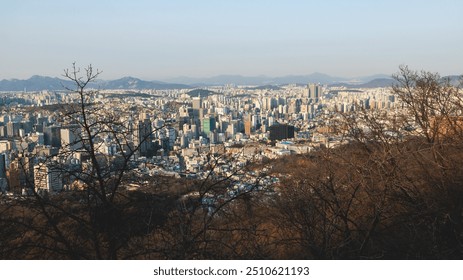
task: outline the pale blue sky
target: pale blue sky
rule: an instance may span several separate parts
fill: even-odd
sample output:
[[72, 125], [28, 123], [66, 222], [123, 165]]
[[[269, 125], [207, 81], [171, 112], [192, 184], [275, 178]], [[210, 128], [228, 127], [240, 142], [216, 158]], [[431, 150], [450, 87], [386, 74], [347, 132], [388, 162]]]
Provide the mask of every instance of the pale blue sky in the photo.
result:
[[81, 65], [92, 64], [103, 71], [101, 78], [111, 79], [129, 75], [146, 79], [162, 79], [179, 76], [206, 77], [223, 74], [260, 75], [276, 76], [321, 72], [336, 76], [351, 77], [374, 74], [391, 74], [397, 72], [399, 65], [406, 64], [413, 68], [439, 72], [443, 75], [463, 73], [463, 1], [459, 0], [368, 0], [345, 1], [339, 0], [280, 0], [214, 0], [165, 0], [161, 1], [73, 0], [0, 0], [0, 79], [27, 78], [34, 74], [57, 76], [74, 61]]

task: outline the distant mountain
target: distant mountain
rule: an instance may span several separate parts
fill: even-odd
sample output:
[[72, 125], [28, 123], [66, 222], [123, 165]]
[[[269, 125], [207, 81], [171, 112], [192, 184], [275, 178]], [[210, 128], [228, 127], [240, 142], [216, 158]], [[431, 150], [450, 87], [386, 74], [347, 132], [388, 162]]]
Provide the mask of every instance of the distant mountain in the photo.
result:
[[349, 80], [343, 82], [354, 83], [366, 83], [374, 80], [381, 79], [391, 79], [391, 75], [381, 74], [375, 74], [377, 75], [362, 76], [356, 77]]
[[297, 84], [305, 84], [312, 83], [329, 84], [345, 82], [352, 83], [364, 83], [377, 78], [389, 78], [390, 76], [381, 74], [372, 76], [351, 78], [345, 78], [332, 76], [325, 74], [316, 72], [309, 75], [289, 75], [280, 77], [256, 76], [226, 75], [222, 75], [206, 78], [200, 78], [182, 77], [167, 79], [167, 82], [187, 84], [193, 86], [200, 87], [230, 84], [241, 85], [250, 85], [257, 86], [274, 85]]
[[[394, 84], [395, 80], [391, 78], [386, 76], [388, 78], [376, 78], [374, 79], [364, 83], [355, 83], [349, 82], [337, 83], [329, 84], [329, 86], [336, 87], [357, 88], [373, 88], [386, 87], [390, 87]], [[453, 75], [451, 76], [446, 76], [441, 78], [444, 79], [449, 79], [451, 84], [455, 86], [458, 86], [460, 82], [461, 76]], [[381, 75], [375, 75], [377, 77], [381, 77]], [[374, 75], [369, 77], [375, 77]]]
[[320, 83], [324, 84], [342, 81], [346, 79], [331, 76], [320, 73], [315, 73], [308, 75], [290, 75], [282, 77], [254, 76], [228, 75], [222, 75], [206, 78], [201, 78], [179, 77], [166, 80], [169, 82], [186, 84], [194, 86], [210, 86], [230, 84], [241, 85], [252, 85], [257, 86], [272, 85], [295, 84]]
[[137, 78], [131, 77], [125, 77], [120, 79], [108, 81], [103, 81], [98, 84], [100, 88], [105, 89], [186, 89], [191, 88], [190, 86], [179, 84], [166, 83], [157, 81], [147, 81], [141, 80]]
[[[89, 84], [89, 87], [103, 89], [130, 89], [134, 90], [147, 89], [187, 89], [229, 84], [252, 86], [256, 89], [278, 89], [274, 86], [292, 84], [305, 85], [309, 83], [314, 83], [327, 84], [333, 86], [343, 86], [347, 88], [364, 87], [362, 88], [385, 87], [390, 86], [393, 81], [388, 75], [379, 75], [351, 78], [352, 79], [331, 76], [326, 74], [316, 72], [309, 75], [290, 75], [282, 77], [254, 76], [249, 77], [238, 75], [223, 75], [207, 78], [195, 78], [181, 77], [167, 80], [167, 82], [153, 81], [147, 81], [132, 77], [126, 77], [114, 80], [99, 80]], [[37, 75], [25, 80], [13, 79], [0, 81], [0, 91], [20, 91], [63, 90], [64, 87], [73, 88], [73, 83], [65, 79], [40, 76]], [[458, 85], [460, 76], [449, 76], [443, 78], [450, 78], [452, 84]]]
[[459, 86], [461, 82], [462, 84], [463, 82], [463, 75], [460, 76], [456, 75], [452, 75], [450, 76], [446, 76], [442, 78], [445, 79], [449, 79], [450, 83], [454, 86]]
[[365, 88], [369, 88], [386, 87], [390, 87], [393, 85], [394, 81], [392, 78], [377, 78], [379, 79], [375, 79], [361, 85]]
[[273, 85], [261, 85], [263, 86], [248, 87], [245, 89], [254, 90], [281, 90], [281, 87]]
[[273, 84], [277, 84], [281, 85], [286, 84], [302, 84], [315, 83], [326, 84], [334, 82], [343, 80], [344, 79], [339, 77], [335, 77], [325, 74], [316, 72], [309, 75], [292, 75], [281, 77], [273, 78], [274, 82]]
[[196, 89], [189, 91], [187, 94], [191, 97], [203, 97], [201, 98], [208, 97], [210, 95], [218, 94], [218, 93], [213, 91], [202, 89]]
[[337, 83], [331, 84], [328, 86], [335, 87], [358, 88], [370, 88], [387, 87], [391, 87], [394, 82], [394, 80], [390, 78], [377, 78], [379, 79], [374, 79], [368, 82], [364, 83]]
[[170, 82], [183, 83], [196, 86], [214, 86], [230, 84], [241, 85], [252, 85], [271, 84], [272, 82], [268, 80], [270, 78], [263, 76], [247, 77], [239, 75], [220, 75], [216, 76], [207, 78], [187, 78], [185, 77], [166, 80]]
[[[33, 76], [26, 80], [17, 80], [19, 79], [5, 80], [6, 79], [0, 81], [0, 91], [22, 91], [59, 90], [63, 90], [67, 87], [73, 89], [74, 85], [71, 81], [58, 78], [54, 78], [41, 76]], [[156, 81], [145, 81], [131, 77], [125, 77], [117, 80], [98, 80], [88, 85], [89, 88], [110, 89], [187, 89], [191, 88], [189, 85], [166, 83]]]
[[63, 79], [47, 77], [35, 75], [30, 78], [26, 80], [20, 80], [16, 79], [8, 80], [0, 80], [0, 91], [37, 91], [46, 89], [51, 90], [60, 90], [67, 86], [71, 86], [71, 83]]

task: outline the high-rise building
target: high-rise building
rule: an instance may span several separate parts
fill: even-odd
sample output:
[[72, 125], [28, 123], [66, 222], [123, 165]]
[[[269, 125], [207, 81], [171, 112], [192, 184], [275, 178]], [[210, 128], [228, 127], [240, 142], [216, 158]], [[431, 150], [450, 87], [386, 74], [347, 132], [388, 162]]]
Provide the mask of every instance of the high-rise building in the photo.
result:
[[0, 154], [0, 178], [6, 178], [6, 158], [5, 154], [1, 153], [3, 154]]
[[7, 137], [7, 126], [3, 125], [0, 125], [0, 137]]
[[179, 136], [180, 140], [180, 144], [181, 148], [186, 148], [188, 145], [188, 139], [187, 135], [186, 135], [182, 132], [181, 131]]
[[287, 139], [294, 138], [294, 126], [283, 124], [282, 124], [277, 123], [269, 127], [270, 135], [270, 137], [269, 135], [271, 141]]
[[185, 125], [189, 126], [189, 124], [190, 118], [188, 116], [184, 117], [178, 116], [177, 119], [176, 129], [179, 130], [183, 130], [184, 126]]
[[319, 97], [320, 98], [322, 90], [320, 85], [313, 84], [309, 84], [307, 87], [308, 94], [308, 98], [314, 102], [318, 102]]
[[139, 148], [138, 149], [138, 154], [141, 156], [148, 156], [148, 154], [151, 150], [151, 146], [152, 142], [151, 143], [152, 133], [152, 124], [150, 120], [146, 119], [142, 121], [138, 121], [137, 125], [135, 126], [134, 133], [134, 146]]
[[211, 145], [212, 144], [217, 144], [217, 137], [218, 139], [217, 134], [218, 136], [217, 132], [213, 131], [211, 131], [208, 135], [208, 137]]
[[[31, 158], [27, 157], [18, 157], [10, 161], [8, 170], [6, 170], [6, 179], [7, 177], [9, 191], [18, 194], [22, 194], [22, 189], [28, 187], [28, 182], [32, 181], [33, 168], [33, 164]], [[7, 160], [6, 156], [4, 160]]]
[[206, 117], [202, 119], [202, 133], [206, 135], [204, 136], [209, 136], [209, 134], [210, 132], [215, 130], [216, 128], [216, 121], [214, 117], [212, 116], [206, 116]]
[[199, 118], [200, 116], [200, 112], [202, 109], [202, 100], [200, 96], [196, 97], [193, 97], [192, 100], [192, 105], [193, 109], [192, 114], [193, 114], [193, 118]]
[[44, 128], [44, 141], [45, 145], [49, 145], [53, 147], [61, 147], [61, 132], [60, 134], [61, 128], [62, 127], [53, 125], [54, 126], [49, 126]]
[[7, 125], [7, 135], [8, 137], [12, 137], [19, 136], [20, 123], [18, 122], [8, 122]]
[[62, 173], [59, 169], [54, 167], [50, 164], [40, 163], [34, 167], [34, 177], [35, 191], [39, 193], [42, 191], [47, 191], [45, 192], [51, 193], [63, 190], [63, 184]]
[[199, 136], [198, 127], [196, 124], [191, 124], [190, 128], [193, 138], [194, 139], [198, 139]]
[[238, 120], [233, 120], [228, 124], [227, 131], [227, 136], [232, 139], [239, 130], [239, 125]]
[[202, 100], [200, 96], [196, 97], [193, 97], [192, 100], [192, 105], [193, 109], [198, 109], [198, 111], [201, 107], [202, 109]]
[[21, 185], [20, 181], [21, 173], [21, 167], [19, 163], [19, 161], [15, 160], [10, 163], [9, 169], [7, 171], [7, 177], [8, 181], [9, 191], [18, 194], [22, 193], [21, 192]]
[[244, 118], [244, 122], [245, 134], [249, 136], [251, 135], [253, 126], [252, 119], [252, 115], [248, 115]]
[[184, 105], [182, 105], [179, 109], [179, 117], [181, 118], [186, 117], [188, 118], [192, 116], [193, 109], [191, 107], [187, 107]]
[[174, 128], [169, 126], [165, 128], [166, 132], [166, 138], [167, 138], [169, 142], [168, 146], [170, 150], [173, 146], [174, 146], [176, 138], [176, 132]]
[[68, 125], [70, 126], [63, 127], [61, 128], [60, 133], [61, 146], [70, 150], [75, 151], [76, 151], [82, 148], [83, 146], [82, 140], [81, 129], [79, 125]]
[[275, 118], [273, 116], [269, 116], [267, 120], [268, 124], [267, 122], [268, 126], [272, 126], [275, 122]]
[[139, 114], [139, 119], [142, 120], [148, 119], [149, 120], [151, 116], [150, 115], [150, 114], [146, 112], [143, 112]]

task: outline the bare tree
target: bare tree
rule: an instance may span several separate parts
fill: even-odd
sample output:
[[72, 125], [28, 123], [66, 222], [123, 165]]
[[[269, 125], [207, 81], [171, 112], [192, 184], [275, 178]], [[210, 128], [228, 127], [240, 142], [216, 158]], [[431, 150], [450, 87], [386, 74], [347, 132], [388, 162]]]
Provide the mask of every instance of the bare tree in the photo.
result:
[[295, 166], [290, 174], [282, 183], [282, 194], [277, 201], [279, 212], [277, 223], [283, 223], [281, 235], [287, 237], [286, 242], [301, 250], [292, 252], [308, 258], [459, 258], [463, 253], [462, 209], [463, 181], [461, 176], [462, 152], [461, 87], [433, 73], [412, 71], [405, 67], [401, 67], [391, 91], [403, 107], [387, 111], [370, 110], [360, 107], [357, 111], [346, 113], [334, 112], [328, 121], [332, 127], [331, 131], [343, 139], [343, 145], [336, 148], [321, 150], [302, 160], [300, 170]]
[[392, 91], [404, 105], [407, 115], [412, 118], [411, 120], [420, 130], [419, 132], [424, 136], [429, 143], [441, 142], [450, 135], [461, 135], [462, 127], [462, 122], [461, 118], [462, 110], [461, 81], [459, 86], [452, 85], [450, 78], [442, 78], [438, 73], [434, 73], [423, 71], [419, 72], [411, 70], [406, 66], [401, 66], [398, 73], [393, 76], [396, 81], [392, 87]]
[[[248, 178], [245, 186], [241, 180], [250, 174], [245, 165], [229, 169], [227, 175], [220, 171], [222, 165], [232, 166], [238, 154], [207, 154], [206, 177], [198, 180], [186, 182], [180, 179], [170, 179], [163, 182], [161, 176], [143, 177], [133, 171], [136, 157], [145, 141], [150, 141], [153, 131], [148, 130], [135, 140], [136, 134], [118, 110], [106, 110], [96, 97], [100, 92], [91, 88], [101, 72], [89, 66], [81, 71], [74, 63], [70, 69], [65, 70], [64, 75], [71, 83], [66, 89], [75, 102], [63, 105], [58, 114], [62, 129], [72, 136], [72, 141], [62, 141], [59, 152], [50, 156], [34, 154], [36, 173], [57, 174], [57, 180], [65, 180], [73, 190], [69, 192], [59, 192], [49, 195], [39, 187], [38, 177], [30, 179], [29, 183], [33, 192], [33, 199], [26, 199], [4, 209], [6, 214], [0, 222], [20, 224], [21, 230], [16, 233], [12, 227], [8, 229], [17, 234], [5, 247], [5, 255], [16, 256], [22, 255], [31, 258], [111, 259], [132, 258], [204, 258], [221, 255], [217, 248], [227, 248], [231, 257], [244, 256], [233, 251], [226, 239], [239, 232], [246, 233], [257, 231], [252, 225], [230, 227], [227, 217], [235, 219], [236, 223], [240, 222], [237, 205], [242, 204], [250, 209], [255, 198], [252, 194], [260, 184], [260, 177]], [[117, 153], [109, 155], [99, 152], [104, 139], [109, 139], [117, 146]], [[145, 189], [133, 192], [126, 191], [126, 186], [139, 180], [144, 181]], [[159, 183], [167, 186], [158, 188]], [[231, 189], [236, 193], [230, 194]]]
[[[100, 73], [90, 66], [82, 71], [74, 65], [63, 75], [73, 84], [67, 89], [77, 100], [62, 107], [58, 119], [74, 141], [62, 142], [60, 152], [47, 155], [37, 151], [32, 162], [26, 148], [16, 159], [26, 176], [22, 179], [33, 187], [33, 198], [1, 201], [0, 210], [0, 232], [5, 238], [0, 241], [0, 256], [4, 258], [36, 258], [106, 259], [137, 258], [154, 259], [277, 258], [360, 259], [367, 258], [461, 258], [463, 254], [463, 191], [462, 100], [460, 87], [434, 73], [412, 71], [402, 66], [391, 90], [401, 105], [393, 110], [374, 111], [358, 105], [353, 113], [333, 112], [325, 122], [331, 125], [330, 132], [342, 139], [342, 146], [321, 148], [307, 155], [291, 156], [270, 162], [276, 174], [283, 174], [275, 192], [264, 193], [262, 181], [267, 174], [254, 172], [252, 164], [232, 165], [240, 159], [237, 153], [205, 154], [204, 176], [196, 180], [146, 176], [142, 178], [133, 173], [134, 161], [144, 142], [150, 140], [150, 130], [135, 140], [130, 126], [117, 110], [106, 111], [96, 97], [98, 90], [88, 90]], [[40, 189], [38, 179], [41, 172], [59, 175], [64, 181], [73, 182], [74, 191], [48, 195]], [[117, 146], [117, 153], [109, 155], [100, 153], [103, 138], [110, 139]], [[143, 191], [128, 192], [125, 187], [139, 178], [145, 182]]]
[[[63, 76], [71, 82], [72, 86], [66, 87], [70, 96], [77, 97], [74, 103], [64, 104], [58, 114], [60, 122], [70, 135], [67, 143], [62, 142], [59, 152], [48, 155], [28, 155], [35, 163], [35, 182], [27, 181], [34, 198], [19, 203], [19, 207], [7, 207], [13, 220], [30, 219], [21, 223], [24, 230], [36, 234], [36, 236], [18, 237], [20, 244], [42, 253], [41, 257], [51, 256], [78, 259], [114, 259], [121, 258], [120, 251], [134, 235], [137, 229], [128, 210], [134, 202], [125, 190], [125, 186], [136, 179], [131, 172], [136, 154], [145, 141], [150, 141], [152, 131], [143, 135], [134, 144], [133, 131], [115, 110], [111, 111], [105, 109], [95, 98], [99, 91], [88, 89], [101, 73], [90, 65], [82, 71], [74, 63], [70, 69], [66, 69]], [[42, 180], [48, 180], [63, 181], [64, 180], [73, 191], [68, 193], [57, 193], [52, 196], [39, 187]], [[116, 144], [117, 152], [113, 154], [104, 154], [100, 152], [100, 146], [105, 144], [103, 138], [108, 138]], [[18, 209], [30, 209], [22, 212], [26, 217], [18, 216]], [[21, 165], [25, 172], [30, 166]], [[31, 258], [38, 258], [33, 254]], [[45, 176], [36, 176], [41, 173]], [[37, 246], [31, 246], [35, 242]]]

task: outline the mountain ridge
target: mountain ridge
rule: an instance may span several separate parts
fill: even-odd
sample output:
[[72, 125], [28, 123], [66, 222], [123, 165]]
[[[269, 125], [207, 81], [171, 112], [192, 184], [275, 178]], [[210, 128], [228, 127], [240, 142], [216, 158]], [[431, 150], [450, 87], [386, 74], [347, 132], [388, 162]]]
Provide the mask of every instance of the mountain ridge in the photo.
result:
[[252, 85], [256, 86], [269, 85], [295, 84], [306, 83], [320, 83], [325, 84], [342, 81], [347, 79], [331, 76], [327, 74], [316, 72], [313, 73], [308, 75], [289, 75], [278, 77], [273, 77], [262, 75], [254, 76], [232, 75], [220, 75], [203, 78], [181, 77], [165, 79], [167, 82], [171, 82], [195, 85], [223, 85], [227, 84], [244, 85]]
[[[129, 76], [124, 77], [112, 80], [98, 80], [89, 84], [89, 88], [108, 89], [130, 89], [134, 90], [149, 89], [158, 89], [162, 90], [173, 89], [189, 89], [230, 84], [245, 86], [263, 87], [287, 85], [288, 84], [300, 84], [317, 83], [334, 86], [350, 88], [361, 87], [365, 88], [390, 86], [394, 81], [391, 76], [381, 74], [362, 77], [350, 78], [346, 78], [336, 77], [317, 72], [307, 75], [289, 75], [281, 77], [255, 76], [229, 75], [221, 75], [208, 78], [193, 78], [183, 77], [158, 81], [156, 80], [148, 81]], [[67, 88], [73, 88], [74, 84], [70, 81], [62, 78], [36, 75], [24, 80], [18, 79], [6, 79], [0, 80], [0, 91], [30, 91], [53, 90], [64, 90]], [[458, 83], [459, 75], [446, 76], [451, 80], [454, 85]]]
[[[67, 88], [73, 88], [74, 85], [72, 81], [67, 80], [55, 77], [51, 77], [35, 75], [25, 80], [15, 79], [5, 80], [7, 79], [0, 80], [0, 91], [30, 91], [53, 90], [64, 90]], [[192, 86], [181, 84], [160, 82], [158, 81], [146, 81], [132, 77], [123, 77], [123, 78], [112, 80], [96, 80], [88, 85], [89, 88], [112, 89], [188, 89]]]

